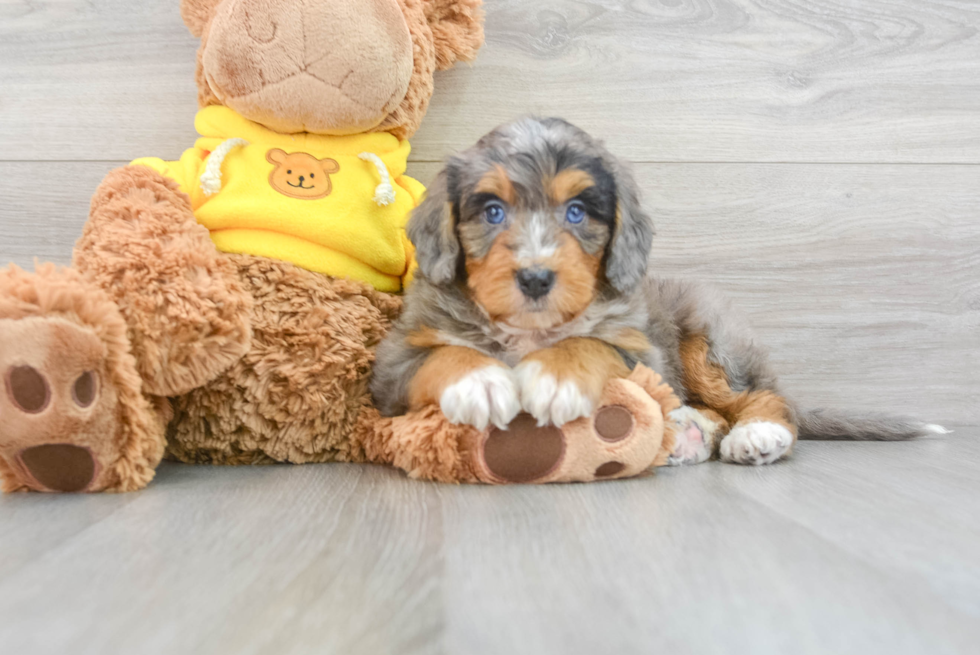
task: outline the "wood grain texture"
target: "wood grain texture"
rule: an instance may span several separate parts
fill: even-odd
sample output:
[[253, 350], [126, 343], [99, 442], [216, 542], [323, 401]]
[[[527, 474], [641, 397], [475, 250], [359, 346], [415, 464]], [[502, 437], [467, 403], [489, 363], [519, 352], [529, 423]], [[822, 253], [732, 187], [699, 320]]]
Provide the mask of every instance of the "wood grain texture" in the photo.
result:
[[12, 261], [24, 268], [32, 269], [34, 260], [51, 261], [61, 265], [70, 265], [73, 245], [80, 236], [88, 216], [91, 198], [100, 182], [110, 170], [128, 162], [0, 162], [0, 252], [0, 266]]
[[[606, 137], [615, 150], [636, 161], [712, 161], [937, 162], [980, 163], [980, 7], [968, 0], [867, 0], [843, 3], [833, 0], [541, 0], [487, 0], [487, 45], [476, 62], [439, 75], [432, 109], [413, 143], [415, 160], [437, 161], [499, 123], [528, 112], [562, 116]], [[193, 71], [196, 43], [180, 22], [176, 0], [6, 0], [0, 4], [0, 160], [128, 160], [145, 155], [174, 158], [193, 141], [192, 117], [197, 105]]]
[[747, 313], [762, 342], [770, 347], [788, 392], [807, 406], [827, 405], [910, 413], [931, 421], [973, 422], [980, 402], [980, 231], [972, 166], [692, 165], [637, 168], [660, 233], [654, 244], [652, 268], [659, 273], [702, 279], [721, 287], [739, 308]]
[[[430, 599], [438, 593], [438, 523], [438, 506], [428, 500], [433, 488], [356, 467], [279, 467], [228, 469], [173, 466], [164, 470], [155, 491], [124, 497], [130, 503], [120, 506], [110, 494], [86, 499], [90, 504], [116, 506], [65, 545], [54, 542], [36, 549], [31, 560], [5, 573], [0, 585], [5, 618], [0, 624], [0, 636], [14, 652], [164, 653], [185, 652], [273, 653], [334, 652], [396, 652], [436, 635], [442, 617]], [[4, 542], [20, 528], [45, 536], [30, 527], [43, 513], [44, 496], [10, 496], [0, 499], [5, 517]], [[45, 611], [54, 598], [58, 603], [57, 619]], [[17, 511], [19, 501], [31, 504], [34, 509]], [[291, 634], [290, 644], [283, 643], [282, 634]]]
[[458, 654], [714, 653], [969, 654], [980, 637], [980, 479], [975, 476], [978, 432], [974, 427], [947, 437], [907, 443], [802, 443], [791, 460], [762, 469], [711, 463], [617, 483], [499, 488], [426, 484], [377, 466], [331, 465], [216, 468], [165, 464], [153, 485], [137, 495], [81, 497], [22, 495], [0, 497], [0, 551], [18, 562], [0, 569], [0, 640], [11, 653], [231, 653]]
[[[928, 551], [931, 539], [920, 534], [900, 546], [892, 546], [892, 534], [914, 510], [914, 493], [885, 497], [878, 495], [854, 508], [850, 495], [870, 487], [854, 480], [877, 469], [883, 443], [861, 450], [849, 443], [837, 455], [853, 456], [852, 467], [838, 473], [833, 444], [802, 444], [793, 462], [765, 470], [716, 465], [660, 471], [652, 478], [618, 485], [575, 486], [555, 497], [551, 488], [513, 490], [520, 506], [503, 505], [494, 490], [474, 490], [475, 502], [448, 491], [443, 500], [463, 527], [449, 552], [447, 578], [463, 581], [451, 589], [448, 652], [608, 653], [747, 653], [790, 652], [812, 653], [967, 652], [979, 636], [972, 609], [955, 606], [948, 598], [977, 597], [972, 583], [935, 584], [927, 567], [905, 567], [890, 553], [897, 548], [939, 562]], [[870, 554], [855, 547], [835, 513], [868, 520], [859, 529], [861, 538], [880, 547]], [[973, 517], [953, 533], [944, 525], [944, 540], [977, 545], [977, 520]], [[930, 444], [901, 444], [889, 454], [913, 469], [915, 449], [926, 450]], [[902, 479], [910, 490], [927, 486], [914, 473]], [[964, 500], [967, 512], [978, 506], [947, 485], [938, 488]], [[950, 558], [947, 548], [940, 561], [954, 568], [966, 561]], [[894, 469], [882, 468], [882, 477], [894, 477]]]

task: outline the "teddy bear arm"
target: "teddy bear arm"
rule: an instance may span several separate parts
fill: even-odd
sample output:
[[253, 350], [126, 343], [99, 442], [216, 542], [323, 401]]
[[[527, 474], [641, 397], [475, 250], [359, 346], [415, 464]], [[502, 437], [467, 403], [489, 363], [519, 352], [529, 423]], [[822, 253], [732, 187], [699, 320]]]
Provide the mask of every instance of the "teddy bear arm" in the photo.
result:
[[197, 223], [189, 199], [176, 181], [147, 166], [131, 165], [110, 172], [93, 196], [90, 217], [74, 250], [74, 266], [107, 292], [117, 305], [126, 321], [134, 356], [147, 393], [168, 397], [186, 392], [209, 382], [239, 359], [248, 349], [251, 337], [250, 318], [252, 299], [242, 287], [232, 262], [215, 248], [207, 229]]
[[204, 202], [207, 198], [203, 193], [201, 178], [206, 169], [207, 160], [210, 152], [198, 147], [193, 147], [184, 151], [179, 159], [174, 161], [169, 161], [154, 157], [139, 158], [131, 162], [129, 166], [141, 166], [151, 168], [165, 177], [176, 182], [180, 191], [186, 194], [191, 200], [192, 209], [196, 211]]

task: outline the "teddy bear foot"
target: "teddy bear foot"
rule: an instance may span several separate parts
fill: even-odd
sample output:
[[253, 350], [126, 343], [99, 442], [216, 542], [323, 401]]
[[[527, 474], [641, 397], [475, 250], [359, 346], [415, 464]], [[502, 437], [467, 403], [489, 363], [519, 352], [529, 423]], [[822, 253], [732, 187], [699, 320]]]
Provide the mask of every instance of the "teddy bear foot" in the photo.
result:
[[[118, 388], [117, 381], [128, 376], [138, 390], [139, 378], [118, 357], [125, 352], [121, 343], [111, 344], [112, 336], [125, 336], [121, 317], [107, 316], [103, 324], [87, 325], [79, 315], [95, 319], [99, 299], [87, 296], [83, 283], [72, 275], [32, 276], [13, 268], [0, 275], [0, 412], [0, 487], [4, 491], [76, 492], [138, 488], [150, 479], [162, 452], [162, 424], [145, 399]], [[63, 311], [43, 312], [53, 304]], [[127, 398], [127, 408], [119, 407], [122, 399]]]
[[382, 419], [374, 408], [362, 413], [356, 432], [367, 461], [393, 465], [406, 471], [410, 477], [435, 481], [497, 484], [522, 483], [581, 482], [632, 477], [666, 463], [675, 443], [673, 422], [665, 421], [665, 415], [680, 406], [680, 401], [659, 375], [639, 364], [629, 378], [611, 380], [606, 384], [597, 412], [560, 426], [539, 426], [529, 414], [520, 414], [504, 429], [479, 430], [471, 426], [452, 424], [434, 403], [402, 416]]
[[614, 380], [608, 384], [598, 410], [593, 415], [575, 420], [560, 427], [550, 426], [539, 427], [533, 417], [525, 413], [515, 418], [505, 430], [495, 428], [483, 433], [470, 434], [471, 468], [480, 481], [493, 484], [518, 483], [581, 482], [630, 477], [637, 475], [650, 468], [658, 454], [662, 442], [663, 424], [661, 408], [643, 389], [627, 380]]
[[5, 487], [22, 485], [34, 490], [67, 492], [86, 491], [96, 485], [105, 468], [107, 437], [117, 433], [116, 394], [104, 381], [104, 350], [100, 341], [93, 332], [61, 318], [34, 317], [13, 321], [0, 321], [0, 370], [5, 388], [0, 415], [0, 452], [17, 479], [12, 481], [5, 480]]

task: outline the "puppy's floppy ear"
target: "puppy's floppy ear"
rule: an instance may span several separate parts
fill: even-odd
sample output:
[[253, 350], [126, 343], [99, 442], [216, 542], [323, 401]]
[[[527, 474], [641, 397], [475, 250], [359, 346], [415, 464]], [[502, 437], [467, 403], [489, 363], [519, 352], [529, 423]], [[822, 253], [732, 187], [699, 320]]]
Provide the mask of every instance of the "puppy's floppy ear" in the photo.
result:
[[614, 288], [621, 293], [630, 293], [646, 275], [654, 230], [652, 219], [642, 209], [635, 180], [624, 164], [615, 160], [603, 162], [613, 171], [616, 185], [616, 223], [606, 259], [605, 270], [606, 277]]
[[425, 14], [433, 35], [438, 70], [450, 69], [458, 60], [469, 61], [475, 58], [477, 52], [484, 42], [482, 0], [424, 0]]
[[415, 247], [415, 254], [421, 272], [433, 283], [439, 285], [453, 281], [457, 275], [457, 267], [461, 250], [456, 231], [455, 205], [457, 201], [451, 172], [448, 167], [439, 173], [434, 182], [429, 186], [424, 200], [413, 212], [406, 229], [409, 238]]
[[202, 36], [205, 28], [215, 13], [217, 6], [222, 0], [181, 0], [180, 9], [182, 18], [192, 35], [199, 38]]

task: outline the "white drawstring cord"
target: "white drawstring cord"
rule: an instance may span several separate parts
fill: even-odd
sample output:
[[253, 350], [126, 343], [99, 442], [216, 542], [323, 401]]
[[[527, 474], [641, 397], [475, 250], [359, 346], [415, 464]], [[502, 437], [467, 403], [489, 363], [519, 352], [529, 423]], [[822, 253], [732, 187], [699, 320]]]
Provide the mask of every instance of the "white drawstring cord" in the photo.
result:
[[380, 206], [385, 206], [395, 201], [395, 191], [391, 183], [389, 173], [385, 164], [376, 154], [368, 152], [362, 152], [357, 156], [362, 160], [372, 162], [375, 166], [381, 179], [381, 183], [376, 187], [373, 200]]
[[222, 177], [221, 166], [228, 153], [233, 149], [239, 147], [248, 146], [249, 142], [240, 138], [232, 138], [221, 143], [209, 156], [205, 169], [200, 178], [200, 186], [203, 192], [206, 196], [210, 196], [220, 191], [222, 186], [221, 179]]

